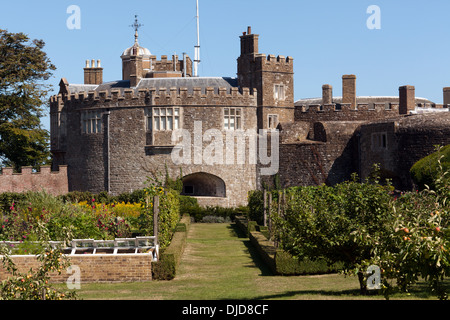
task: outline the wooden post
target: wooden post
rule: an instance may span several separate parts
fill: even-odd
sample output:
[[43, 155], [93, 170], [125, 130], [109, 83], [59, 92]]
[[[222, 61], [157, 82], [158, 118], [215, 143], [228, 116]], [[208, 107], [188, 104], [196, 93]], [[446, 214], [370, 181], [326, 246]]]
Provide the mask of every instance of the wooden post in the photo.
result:
[[264, 188], [263, 193], [263, 224], [265, 226], [267, 226], [267, 202], [266, 200], [267, 196], [267, 192]]
[[281, 210], [282, 194], [282, 192], [280, 191], [278, 191], [278, 205], [277, 212], [278, 216], [280, 216]]
[[159, 243], [158, 242], [158, 238], [159, 220], [158, 216], [159, 214], [159, 197], [157, 194], [153, 199], [153, 234], [155, 237], [155, 244]]
[[269, 240], [271, 239], [272, 225], [272, 217], [271, 213], [272, 201], [272, 194], [270, 191], [268, 195], [269, 196], [268, 203], [268, 224], [269, 236]]

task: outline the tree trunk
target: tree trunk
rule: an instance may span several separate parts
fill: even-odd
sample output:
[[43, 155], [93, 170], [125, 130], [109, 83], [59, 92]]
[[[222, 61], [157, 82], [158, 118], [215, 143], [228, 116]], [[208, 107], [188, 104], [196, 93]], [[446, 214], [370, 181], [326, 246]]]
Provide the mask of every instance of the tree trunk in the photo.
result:
[[358, 278], [360, 285], [360, 291], [361, 295], [366, 295], [367, 293], [367, 284], [365, 280], [364, 273], [361, 271], [359, 271], [358, 274]]

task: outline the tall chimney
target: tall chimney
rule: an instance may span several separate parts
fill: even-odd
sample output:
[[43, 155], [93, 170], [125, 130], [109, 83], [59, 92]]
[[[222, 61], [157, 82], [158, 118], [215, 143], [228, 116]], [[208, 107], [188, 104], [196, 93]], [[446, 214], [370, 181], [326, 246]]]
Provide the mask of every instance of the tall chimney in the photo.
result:
[[407, 85], [408, 86], [405, 86], [399, 87], [399, 114], [409, 114], [409, 112], [415, 110], [415, 88], [416, 87]]
[[354, 75], [343, 75], [342, 78], [342, 103], [350, 103], [353, 110], [356, 106], [356, 76]]
[[444, 87], [443, 90], [443, 107], [448, 107], [446, 106], [450, 105], [450, 87]]
[[97, 65], [96, 67], [95, 60], [90, 61], [86, 59], [86, 65], [84, 69], [84, 84], [91, 84], [98, 85], [103, 83], [103, 69], [101, 66], [101, 61], [97, 59]]
[[322, 103], [323, 105], [332, 104], [333, 95], [332, 92], [332, 86], [328, 84], [326, 84], [322, 86]]
[[241, 40], [241, 55], [258, 53], [258, 43], [259, 35], [253, 34], [252, 33], [250, 25], [247, 29], [247, 33], [244, 32], [242, 36], [240, 36]]

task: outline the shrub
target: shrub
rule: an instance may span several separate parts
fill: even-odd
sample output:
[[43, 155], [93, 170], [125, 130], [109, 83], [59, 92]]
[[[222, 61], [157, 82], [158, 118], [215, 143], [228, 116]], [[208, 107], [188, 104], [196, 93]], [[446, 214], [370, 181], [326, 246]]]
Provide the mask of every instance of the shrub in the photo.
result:
[[184, 215], [179, 224], [177, 224], [176, 231], [173, 236], [172, 240], [169, 246], [161, 250], [159, 259], [156, 263], [152, 263], [152, 275], [153, 279], [158, 280], [172, 280], [176, 275], [177, 270], [183, 253], [190, 224], [190, 218], [188, 215]]
[[31, 269], [25, 273], [19, 272], [14, 262], [11, 258], [11, 251], [5, 246], [0, 246], [0, 253], [2, 257], [3, 266], [6, 271], [10, 273], [10, 277], [6, 280], [2, 281], [0, 285], [0, 298], [3, 300], [50, 300], [77, 299], [76, 291], [66, 291], [54, 288], [49, 283], [50, 278], [49, 273], [55, 271], [61, 274], [62, 270], [66, 268], [71, 264], [67, 257], [63, 255], [61, 250], [57, 248], [52, 248], [49, 243], [48, 233], [44, 225], [41, 223], [35, 228], [40, 230], [36, 233], [39, 235], [39, 243], [36, 247], [39, 251], [36, 258], [40, 261], [40, 267], [36, 270]]
[[418, 161], [411, 167], [410, 172], [412, 178], [414, 182], [418, 187], [419, 190], [423, 190], [427, 187], [424, 187], [428, 185], [430, 189], [436, 189], [435, 182], [439, 176], [440, 172], [438, 161], [439, 160], [441, 165], [444, 172], [450, 170], [450, 144], [436, 151], [428, 156], [423, 158]]

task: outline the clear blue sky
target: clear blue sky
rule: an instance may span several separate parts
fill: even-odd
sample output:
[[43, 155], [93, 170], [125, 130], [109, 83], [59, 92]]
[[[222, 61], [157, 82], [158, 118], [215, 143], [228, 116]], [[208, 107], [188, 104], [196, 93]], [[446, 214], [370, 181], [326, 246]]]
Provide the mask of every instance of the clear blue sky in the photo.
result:
[[[346, 74], [357, 74], [357, 95], [398, 95], [398, 87], [404, 85], [415, 85], [416, 96], [425, 97], [437, 103], [442, 103], [442, 88], [450, 85], [450, 23], [449, 19], [450, 1], [446, 0], [417, 1], [413, 0], [317, 0], [313, 1], [293, 0], [200, 0], [200, 16], [201, 62], [199, 76], [236, 76], [236, 62], [240, 48], [239, 37], [248, 26], [252, 26], [252, 32], [260, 35], [260, 53], [289, 56], [294, 57], [294, 71], [295, 99], [321, 96], [321, 85], [327, 83], [334, 86], [334, 95], [341, 95], [341, 75]], [[104, 82], [121, 79], [121, 53], [134, 42], [134, 31], [130, 26], [134, 21], [134, 15], [138, 13], [140, 22], [144, 25], [140, 30], [140, 43], [157, 56], [187, 53], [193, 58], [196, 39], [195, 0], [177, 0], [167, 1], [139, 0], [117, 1], [93, 0], [18, 1], [2, 1], [0, 8], [0, 27], [11, 32], [24, 32], [32, 38], [43, 39], [46, 43], [45, 50], [57, 68], [51, 81], [56, 90], [60, 78], [65, 77], [71, 83], [83, 83], [83, 69], [86, 59], [101, 59], [104, 70]], [[69, 5], [78, 5], [81, 11], [81, 29], [67, 29], [66, 21], [72, 15], [67, 13]], [[368, 29], [366, 23], [371, 14], [366, 12], [369, 5], [377, 5], [380, 9], [381, 29]], [[48, 129], [48, 119], [44, 118], [44, 124]]]

